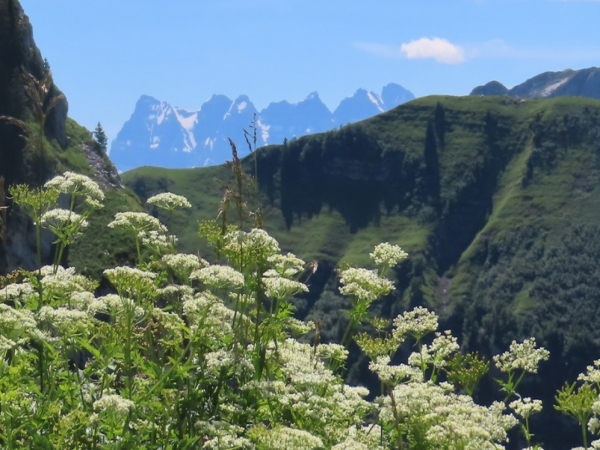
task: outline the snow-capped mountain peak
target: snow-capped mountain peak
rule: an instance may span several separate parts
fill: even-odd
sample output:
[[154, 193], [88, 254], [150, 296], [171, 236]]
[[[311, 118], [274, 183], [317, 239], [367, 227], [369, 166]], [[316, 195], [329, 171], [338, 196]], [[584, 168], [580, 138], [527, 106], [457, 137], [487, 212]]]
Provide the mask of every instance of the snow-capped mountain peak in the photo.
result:
[[294, 137], [330, 130], [340, 125], [365, 119], [388, 110], [415, 97], [399, 85], [391, 83], [382, 89], [381, 95], [361, 89], [343, 100], [333, 113], [325, 105], [317, 92], [313, 92], [296, 104], [285, 101], [273, 102], [259, 112], [247, 95], [240, 95], [234, 101], [223, 95], [212, 95], [197, 111], [172, 106], [147, 95], [142, 95], [135, 105], [134, 111], [111, 145], [110, 156], [119, 170], [123, 171], [144, 165], [152, 165], [164, 167], [195, 167], [222, 163], [230, 158], [231, 151], [228, 138], [232, 138], [236, 144], [239, 156], [243, 156], [249, 152], [243, 130], [252, 131], [249, 126], [254, 123], [258, 147], [268, 144], [277, 144]]

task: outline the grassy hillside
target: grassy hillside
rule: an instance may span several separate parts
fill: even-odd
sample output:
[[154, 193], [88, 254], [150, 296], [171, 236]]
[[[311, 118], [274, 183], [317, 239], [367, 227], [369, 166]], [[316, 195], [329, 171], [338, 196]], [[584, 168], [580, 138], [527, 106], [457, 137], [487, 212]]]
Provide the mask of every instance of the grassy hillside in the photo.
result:
[[[265, 227], [289, 250], [308, 260], [318, 260], [321, 268], [311, 283], [311, 293], [298, 305], [300, 315], [318, 319], [326, 327], [325, 338], [339, 338], [344, 300], [337, 295], [333, 268], [343, 263], [368, 265], [367, 253], [377, 242], [388, 241], [402, 245], [412, 256], [397, 272], [397, 292], [377, 305], [382, 313], [392, 315], [412, 304], [425, 304], [436, 309], [454, 331], [463, 336], [463, 346], [489, 354], [496, 353], [515, 339], [533, 335], [553, 352], [553, 360], [540, 372], [545, 386], [531, 384], [532, 393], [543, 397], [584, 368], [600, 351], [600, 333], [595, 325], [600, 287], [600, 246], [598, 242], [600, 211], [600, 101], [581, 98], [563, 98], [525, 101], [502, 97], [433, 97], [418, 99], [372, 119], [323, 134], [293, 139], [285, 145], [264, 147], [244, 163], [253, 172], [255, 155], [260, 198], [263, 204]], [[231, 175], [225, 166], [186, 170], [139, 169], [124, 174], [123, 181], [144, 199], [165, 189], [188, 197], [196, 209], [174, 216], [172, 227], [180, 236], [182, 250], [203, 252], [203, 245], [196, 236], [197, 221], [216, 217], [224, 187], [231, 183]], [[546, 418], [549, 428], [565, 425]]]

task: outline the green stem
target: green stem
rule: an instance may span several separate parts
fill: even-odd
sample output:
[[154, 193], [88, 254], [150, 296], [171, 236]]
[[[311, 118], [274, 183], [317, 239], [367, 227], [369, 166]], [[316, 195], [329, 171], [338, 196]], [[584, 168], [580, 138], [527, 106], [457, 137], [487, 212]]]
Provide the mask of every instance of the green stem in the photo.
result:
[[127, 324], [125, 348], [125, 361], [126, 383], [127, 398], [131, 399], [132, 391], [132, 378], [133, 376], [131, 368], [131, 345], [132, 323], [132, 317], [133, 311], [129, 311], [127, 315]]

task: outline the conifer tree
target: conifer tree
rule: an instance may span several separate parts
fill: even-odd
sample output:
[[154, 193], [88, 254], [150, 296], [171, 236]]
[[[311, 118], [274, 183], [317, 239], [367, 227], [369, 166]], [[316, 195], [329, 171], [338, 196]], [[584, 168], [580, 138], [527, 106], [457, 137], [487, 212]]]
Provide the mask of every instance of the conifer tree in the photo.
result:
[[94, 131], [93, 133], [94, 137], [104, 152], [108, 151], [107, 150], [107, 141], [108, 143], [107, 137], [100, 122], [98, 122], [97, 126]]

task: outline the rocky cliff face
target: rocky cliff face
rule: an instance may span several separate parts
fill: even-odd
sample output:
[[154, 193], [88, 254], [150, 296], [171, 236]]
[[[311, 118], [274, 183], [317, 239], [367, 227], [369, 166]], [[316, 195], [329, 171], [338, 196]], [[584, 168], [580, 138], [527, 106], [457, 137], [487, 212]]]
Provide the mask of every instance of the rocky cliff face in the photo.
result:
[[[34, 41], [32, 27], [18, 0], [0, 0], [0, 115], [15, 117], [21, 120], [28, 120], [31, 106], [25, 93], [24, 78], [30, 73], [35, 79], [41, 79], [46, 71], [41, 54]], [[24, 174], [22, 160], [19, 156], [23, 149], [23, 143], [12, 126], [0, 123], [0, 142], [4, 143], [0, 149], [0, 175], [5, 176], [8, 182], [17, 181], [23, 181]], [[46, 123], [46, 134], [58, 140], [61, 145], [66, 146], [68, 142], [65, 125], [68, 109], [67, 100], [63, 99], [57, 103], [51, 112]], [[52, 83], [47, 101], [63, 93]]]
[[[52, 81], [51, 75], [34, 41], [32, 26], [18, 0], [0, 0], [0, 275], [20, 267], [31, 269], [36, 268], [36, 247], [33, 223], [18, 208], [14, 208], [8, 193], [11, 185], [22, 183], [38, 186], [54, 175], [57, 170], [72, 170], [68, 157], [57, 157], [62, 152], [79, 151], [88, 163], [97, 181], [106, 187], [121, 187], [121, 182], [115, 169], [102, 152], [94, 148], [95, 142], [78, 125], [71, 123], [71, 129], [77, 129], [78, 139], [67, 136], [67, 120], [68, 104], [66, 99]], [[39, 122], [34, 112], [36, 108], [48, 111], [45, 119], [44, 136], [52, 145], [47, 144], [44, 152], [27, 149], [23, 130], [5, 118], [17, 119], [27, 124]], [[48, 260], [51, 255], [54, 237], [49, 233], [44, 233], [42, 245], [44, 260]], [[41, 99], [34, 100], [28, 89], [36, 86], [38, 94], [43, 83]]]

